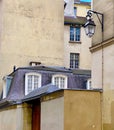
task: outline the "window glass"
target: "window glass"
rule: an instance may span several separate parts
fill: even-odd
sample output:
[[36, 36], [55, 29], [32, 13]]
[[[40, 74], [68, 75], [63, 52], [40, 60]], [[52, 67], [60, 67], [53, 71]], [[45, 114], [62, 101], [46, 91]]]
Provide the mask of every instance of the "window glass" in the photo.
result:
[[80, 27], [74, 27], [70, 26], [70, 41], [80, 41]]
[[32, 75], [28, 75], [28, 93], [32, 91]]
[[54, 75], [52, 80], [53, 84], [60, 88], [67, 88], [67, 76], [61, 75]]
[[2, 79], [4, 80], [3, 91], [3, 98], [6, 98], [8, 94], [11, 84], [12, 80], [13, 77], [9, 76], [6, 76]]
[[37, 89], [39, 85], [39, 76], [34, 76], [34, 89]]
[[74, 28], [72, 27], [70, 27], [70, 41], [74, 41]]
[[76, 28], [75, 30], [76, 32], [75, 41], [80, 41], [80, 28]]
[[29, 93], [35, 89], [39, 88], [40, 86], [41, 88], [41, 75], [36, 73], [27, 73], [25, 77], [25, 95]]
[[79, 68], [79, 53], [70, 53], [70, 68]]

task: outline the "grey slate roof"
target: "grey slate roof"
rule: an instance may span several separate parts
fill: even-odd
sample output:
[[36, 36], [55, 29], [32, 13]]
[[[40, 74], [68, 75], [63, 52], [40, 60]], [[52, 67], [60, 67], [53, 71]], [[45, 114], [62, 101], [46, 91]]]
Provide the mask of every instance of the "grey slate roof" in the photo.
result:
[[[51, 83], [52, 76], [55, 74], [63, 74], [67, 76], [68, 78], [68, 89], [83, 89], [87, 88], [85, 86], [87, 79], [89, 79], [91, 76], [91, 71], [89, 70], [71, 69], [63, 67], [49, 66], [37, 66], [33, 67], [26, 67], [18, 68], [13, 72], [10, 74], [8, 75], [13, 77], [12, 80], [10, 88], [7, 96], [6, 99], [2, 99], [0, 102], [1, 106], [4, 106], [5, 103], [5, 106], [9, 104], [9, 105], [17, 103], [21, 103], [21, 101], [25, 101], [26, 100], [38, 98], [40, 96], [44, 94], [50, 93], [55, 91], [59, 91], [60, 89], [49, 83]], [[25, 97], [25, 74], [31, 72], [40, 73], [42, 76], [42, 87], [39, 89], [33, 91], [27, 95]]]
[[50, 84], [46, 85], [40, 88], [36, 89], [35, 90], [31, 92], [22, 99], [23, 101], [27, 101], [39, 98], [43, 95], [51, 93], [59, 90], [62, 90], [60, 89], [54, 85]]

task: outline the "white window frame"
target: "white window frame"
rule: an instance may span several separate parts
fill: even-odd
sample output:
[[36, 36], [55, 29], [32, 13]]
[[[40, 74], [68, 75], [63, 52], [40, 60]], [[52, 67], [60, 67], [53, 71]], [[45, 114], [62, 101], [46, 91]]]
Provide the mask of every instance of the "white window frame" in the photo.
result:
[[[70, 57], [69, 66], [71, 68], [79, 68], [80, 58], [80, 53], [70, 53]], [[71, 58], [72, 57], [74, 58]]]
[[[68, 77], [65, 75], [60, 74], [56, 74], [52, 76], [52, 84], [55, 85], [55, 79], [56, 77], [61, 78], [61, 77], [65, 79], [64, 85], [64, 89], [68, 88], [67, 87], [68, 81]], [[60, 83], [60, 78], [59, 80], [59, 86], [57, 87], [61, 88]]]
[[92, 82], [91, 79], [88, 79], [86, 85], [86, 87], [88, 90], [92, 88], [91, 83]]
[[[69, 35], [70, 41], [75, 42], [80, 42], [81, 40], [81, 27], [70, 26], [69, 30], [70, 28], [70, 34]], [[78, 34], [77, 29], [79, 29], [79, 33]], [[73, 30], [71, 30], [72, 27]], [[72, 38], [73, 36], [73, 40]]]
[[[28, 76], [38, 76], [39, 77], [39, 81], [38, 81], [39, 83], [38, 83], [38, 88], [40, 88], [41, 87], [41, 74], [38, 73], [34, 73], [35, 72], [27, 73], [25, 74], [25, 95], [27, 95], [29, 92], [28, 92]], [[32, 81], [32, 92], [34, 90], [34, 82]], [[34, 77], [33, 78], [34, 78]], [[33, 79], [32, 79], [33, 80]]]

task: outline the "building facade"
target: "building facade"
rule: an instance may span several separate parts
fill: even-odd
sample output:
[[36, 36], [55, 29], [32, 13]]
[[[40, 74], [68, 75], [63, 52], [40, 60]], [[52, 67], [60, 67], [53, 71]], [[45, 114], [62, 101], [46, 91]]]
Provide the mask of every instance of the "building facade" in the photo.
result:
[[63, 19], [64, 13], [64, 1], [62, 0], [55, 0], [54, 3], [55, 6], [50, 7], [51, 4], [52, 6], [53, 0], [44, 1], [40, 0], [36, 1], [29, 0], [29, 3], [27, 0], [23, 1], [16, 0], [16, 1], [11, 0], [7, 0], [5, 1], [0, 1], [0, 88], [2, 88], [2, 84], [1, 86], [3, 76], [7, 75], [6, 74], [11, 72], [14, 65], [18, 67], [21, 66], [29, 66], [29, 63], [33, 61], [43, 64], [50, 65], [63, 66], [63, 56], [64, 50], [63, 41], [63, 33], [64, 33], [63, 29], [64, 17]]
[[[102, 129], [105, 130], [113, 130], [114, 128], [114, 111], [113, 113], [114, 107], [114, 69], [113, 65], [114, 67], [114, 1], [110, 0], [109, 1], [105, 0], [101, 0], [97, 1], [98, 0], [93, 0], [93, 10], [94, 10], [103, 14], [104, 16], [104, 30], [102, 33], [101, 26], [101, 25], [96, 15], [93, 14], [94, 19], [96, 26], [96, 32], [93, 37], [91, 50], [92, 54], [92, 86], [95, 88], [101, 88], [103, 89], [102, 102], [103, 100], [102, 107]], [[102, 18], [99, 15], [100, 19]]]
[[[4, 87], [0, 96], [0, 129], [7, 130], [11, 129], [14, 130], [44, 130], [48, 129], [53, 130], [67, 130], [70, 126], [74, 130], [80, 127], [81, 122], [84, 122], [85, 122], [80, 130], [81, 129], [88, 127], [90, 130], [94, 125], [98, 128], [102, 126], [99, 121], [100, 114], [99, 113], [101, 108], [98, 104], [100, 103], [100, 91], [90, 90], [86, 90], [86, 85], [88, 80], [91, 76], [91, 72], [87, 70], [70, 70], [66, 68], [62, 67], [56, 67], [40, 66], [36, 67], [29, 67], [19, 68], [7, 76], [4, 80]], [[91, 117], [90, 111], [95, 114]], [[79, 116], [84, 117], [78, 120]], [[88, 122], [89, 120], [92, 120], [89, 125]], [[91, 103], [91, 107], [87, 105]], [[77, 119], [77, 125], [75, 122]], [[87, 116], [84, 115], [85, 112]], [[80, 105], [80, 101], [82, 102]], [[78, 116], [74, 116], [74, 114]], [[85, 120], [87, 119], [86, 123]]]
[[91, 54], [89, 48], [91, 45], [91, 38], [86, 37], [84, 28], [83, 27], [84, 24], [86, 20], [85, 17], [87, 12], [91, 7], [91, 3], [87, 2], [89, 3], [84, 2], [80, 2], [80, 0], [75, 0], [74, 3], [74, 17], [65, 16], [64, 19], [64, 53], [64, 66], [72, 68], [89, 69], [91, 69]]

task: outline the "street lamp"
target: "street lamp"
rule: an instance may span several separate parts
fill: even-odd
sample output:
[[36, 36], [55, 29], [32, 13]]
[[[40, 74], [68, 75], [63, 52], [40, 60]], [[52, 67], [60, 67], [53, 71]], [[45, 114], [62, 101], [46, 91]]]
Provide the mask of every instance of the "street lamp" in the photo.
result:
[[[94, 22], [91, 17], [93, 12], [95, 14], [96, 14], [99, 21], [101, 25], [102, 33], [104, 30], [104, 18], [103, 14], [100, 13], [95, 11], [89, 10], [87, 13], [86, 18], [87, 20], [84, 26], [86, 35], [90, 37], [92, 37], [93, 36], [95, 32], [95, 28], [96, 26]], [[101, 16], [101, 20], [99, 16], [99, 14]]]

